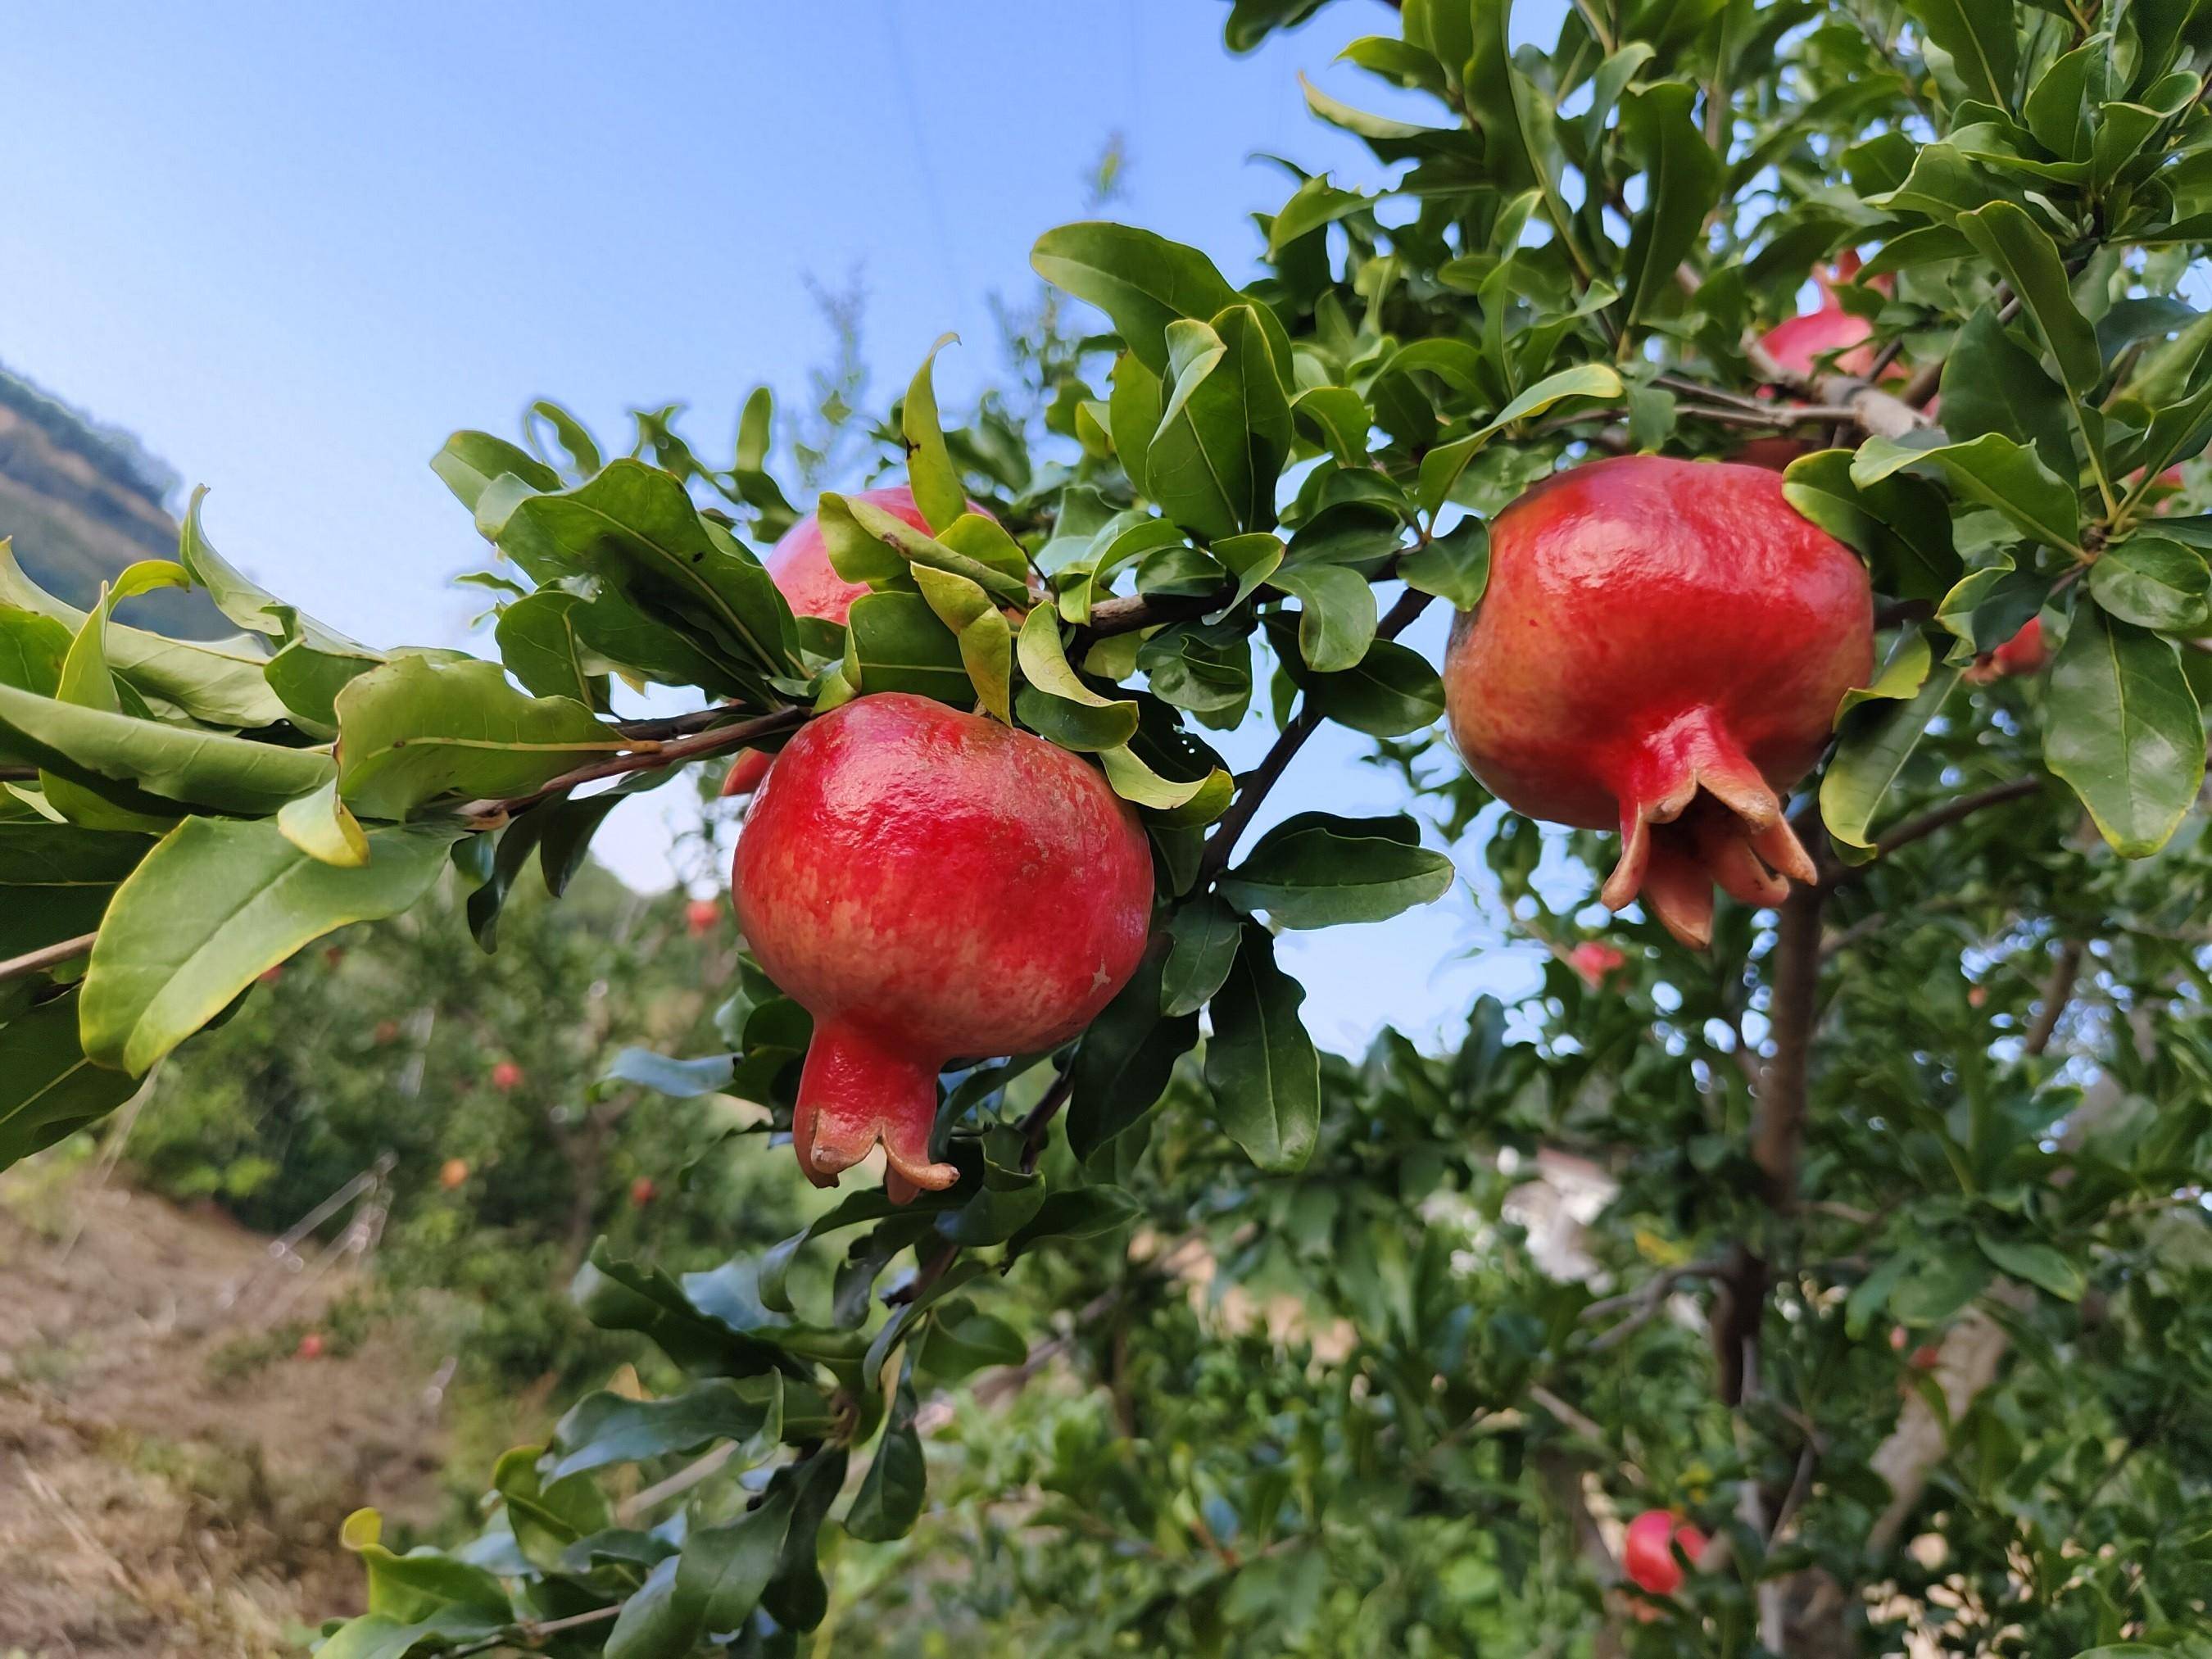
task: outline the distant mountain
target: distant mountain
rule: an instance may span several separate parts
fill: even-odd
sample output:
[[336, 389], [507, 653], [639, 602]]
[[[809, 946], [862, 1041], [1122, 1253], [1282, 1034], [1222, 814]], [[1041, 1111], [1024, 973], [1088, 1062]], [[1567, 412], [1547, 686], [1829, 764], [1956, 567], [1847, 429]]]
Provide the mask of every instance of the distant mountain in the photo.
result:
[[[0, 538], [10, 538], [21, 564], [42, 586], [82, 609], [94, 604], [101, 583], [138, 559], [175, 556], [179, 526], [168, 508], [181, 483], [173, 470], [146, 452], [129, 432], [100, 423], [0, 366]], [[210, 638], [235, 632], [202, 592], [165, 590], [126, 602], [118, 614], [135, 625], [181, 637]]]

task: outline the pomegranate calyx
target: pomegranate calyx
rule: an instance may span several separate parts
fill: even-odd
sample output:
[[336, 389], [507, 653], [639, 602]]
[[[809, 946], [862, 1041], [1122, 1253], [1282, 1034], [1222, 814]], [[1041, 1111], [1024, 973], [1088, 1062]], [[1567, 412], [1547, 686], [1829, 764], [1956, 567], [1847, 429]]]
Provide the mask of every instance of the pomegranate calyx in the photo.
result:
[[817, 1187], [835, 1187], [839, 1173], [863, 1161], [881, 1143], [893, 1177], [894, 1198], [903, 1201], [896, 1188], [902, 1182], [908, 1189], [943, 1190], [958, 1180], [957, 1168], [928, 1157], [937, 1105], [936, 1079], [944, 1057], [920, 1056], [848, 1021], [832, 1019], [816, 1030], [803, 1069], [793, 1121], [793, 1139], [804, 1175]]

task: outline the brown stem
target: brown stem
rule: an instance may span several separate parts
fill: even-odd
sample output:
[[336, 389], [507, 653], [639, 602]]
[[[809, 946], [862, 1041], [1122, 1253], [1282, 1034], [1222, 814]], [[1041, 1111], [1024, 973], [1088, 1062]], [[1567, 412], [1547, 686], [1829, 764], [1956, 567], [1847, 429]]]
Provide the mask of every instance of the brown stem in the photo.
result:
[[[2043, 786], [2043, 779], [2028, 775], [2001, 783], [1954, 799], [1904, 823], [1875, 841], [1876, 854], [1886, 855], [1937, 832], [1985, 808], [2010, 802], [2038, 793]], [[1850, 879], [1849, 872], [1838, 880]]]
[[500, 827], [516, 811], [589, 782], [641, 770], [659, 769], [745, 747], [757, 739], [793, 729], [809, 718], [811, 710], [793, 706], [765, 715], [726, 726], [576, 769], [523, 794], [511, 798], [473, 800], [458, 810], [474, 829], [489, 830]]
[[1773, 1034], [1773, 1053], [1760, 1076], [1753, 1147], [1753, 1158], [1764, 1178], [1765, 1200], [1777, 1212], [1786, 1213], [1796, 1206], [1797, 1175], [1808, 1101], [1812, 1039], [1816, 1019], [1824, 892], [1819, 886], [1797, 885], [1781, 907], [1772, 966], [1772, 998], [1769, 1015]]
[[[1225, 868], [1237, 842], [1267, 796], [1299, 750], [1322, 722], [1322, 717], [1308, 698], [1284, 727], [1259, 766], [1242, 780], [1234, 800], [1207, 839], [1199, 866], [1195, 888], [1201, 889]], [[1409, 586], [1378, 623], [1376, 637], [1393, 640], [1422, 614], [1433, 597]]]
[[69, 939], [0, 962], [0, 982], [43, 972], [51, 968], [90, 953], [98, 938], [97, 931]]
[[1025, 1142], [1021, 1167], [1025, 1174], [1035, 1170], [1048, 1137], [1050, 1123], [1066, 1103], [1073, 1088], [1073, 1064], [1057, 1076], [1045, 1094], [1024, 1118], [1021, 1125]]
[[2040, 1056], [2047, 1050], [2074, 991], [2083, 961], [2085, 944], [2078, 939], [2063, 940], [2041, 994], [2041, 1005], [2035, 1021], [2026, 1039], [2025, 1052], [2028, 1056]]

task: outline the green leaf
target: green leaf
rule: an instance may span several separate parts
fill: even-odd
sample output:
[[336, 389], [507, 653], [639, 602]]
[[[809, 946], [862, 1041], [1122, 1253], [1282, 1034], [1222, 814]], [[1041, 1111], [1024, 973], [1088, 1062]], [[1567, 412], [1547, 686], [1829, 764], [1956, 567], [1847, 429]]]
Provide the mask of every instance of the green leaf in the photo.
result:
[[1958, 580], [1960, 562], [1953, 545], [1948, 504], [1932, 483], [1904, 472], [1862, 487], [1852, 479], [1852, 453], [1836, 448], [1799, 458], [1790, 465], [1784, 475], [1784, 496], [1802, 515], [1858, 551], [1869, 562], [1877, 591], [1921, 599], [1939, 599]]
[[1200, 895], [1175, 911], [1169, 927], [1170, 946], [1161, 973], [1161, 1014], [1170, 1018], [1194, 1014], [1209, 1000], [1225, 980], [1233, 963], [1242, 935], [1243, 920], [1220, 898], [1210, 893]]
[[1822, 778], [1820, 793], [1821, 815], [1830, 834], [1850, 847], [1871, 848], [1870, 824], [1964, 672], [1961, 666], [1938, 664], [1929, 671], [1917, 692], [1908, 700], [1887, 702], [1853, 711], [1843, 722], [1843, 736]]
[[1377, 612], [1372, 588], [1360, 573], [1341, 565], [1319, 561], [1307, 562], [1288, 562], [1267, 580], [1268, 585], [1300, 600], [1298, 637], [1300, 653], [1306, 665], [1319, 673], [1340, 672], [1355, 667], [1364, 657], [1376, 635]]
[[1231, 971], [1212, 1000], [1212, 1033], [1205, 1049], [1205, 1076], [1220, 1125], [1261, 1168], [1275, 1173], [1303, 1168], [1317, 1139], [1320, 1109], [1319, 1055], [1298, 1015], [1304, 989], [1275, 965], [1272, 940], [1263, 928], [1249, 924]]
[[1375, 426], [1374, 412], [1358, 393], [1341, 386], [1319, 386], [1303, 389], [1291, 400], [1294, 422], [1314, 435], [1341, 465], [1350, 467], [1365, 465], [1371, 428]]
[[1468, 462], [1501, 430], [1510, 424], [1540, 413], [1562, 400], [1577, 398], [1611, 398], [1622, 396], [1622, 384], [1613, 370], [1601, 364], [1583, 364], [1553, 373], [1511, 400], [1493, 420], [1468, 436], [1431, 450], [1420, 462], [1419, 498], [1423, 511], [1432, 517], [1449, 497]]
[[2075, 491], [2045, 465], [2036, 452], [1993, 431], [1966, 443], [1908, 443], [1875, 435], [1858, 449], [1849, 472], [1852, 482], [1863, 490], [1911, 466], [1936, 468], [1957, 495], [2001, 512], [2032, 538], [2081, 557], [2079, 507]]
[[2090, 405], [2102, 376], [2103, 361], [2093, 327], [2076, 306], [2057, 244], [2021, 208], [2009, 202], [1997, 202], [1960, 216], [1956, 224], [2012, 287], [2057, 362], [2069, 399], [2070, 410], [2095, 466], [2101, 468], [2102, 416]]
[[916, 1401], [910, 1382], [900, 1382], [873, 1455], [845, 1516], [842, 1526], [849, 1535], [866, 1541], [887, 1542], [906, 1536], [920, 1516], [926, 1493], [927, 1469], [920, 1437], [915, 1426]]
[[502, 476], [512, 476], [525, 488], [542, 491], [559, 490], [563, 482], [553, 468], [520, 447], [497, 436], [465, 428], [452, 434], [429, 463], [431, 470], [473, 515], [489, 488]]
[[320, 862], [341, 868], [358, 868], [368, 863], [370, 848], [360, 824], [338, 796], [336, 778], [319, 790], [286, 803], [275, 817], [280, 833], [296, 848]]
[[1640, 321], [1657, 295], [1678, 289], [1676, 270], [1699, 242], [1706, 219], [1718, 198], [1723, 170], [1723, 160], [1706, 143], [1694, 113], [1700, 90], [1689, 82], [1664, 80], [1625, 98], [1620, 106], [1620, 130], [1644, 167], [1646, 203], [1635, 216], [1620, 287], [1627, 300], [1627, 321]]
[[1017, 641], [1017, 653], [1028, 685], [1018, 704], [1024, 722], [1061, 746], [1089, 752], [1122, 748], [1136, 732], [1139, 712], [1135, 702], [1105, 697], [1083, 683], [1066, 660], [1056, 617], [1049, 607], [1038, 606], [1025, 617]]
[[336, 700], [340, 727], [338, 790], [357, 812], [376, 818], [400, 819], [426, 803], [443, 797], [497, 798], [522, 794], [595, 758], [636, 749], [640, 745], [605, 725], [584, 705], [567, 697], [532, 697], [512, 688], [498, 665], [473, 660], [446, 663], [403, 656], [353, 680]]
[[[240, 730], [267, 726], [284, 719], [285, 708], [264, 678], [267, 654], [250, 635], [213, 643], [180, 641], [111, 623], [104, 642], [112, 670], [146, 696], [169, 702], [192, 718], [218, 726]], [[58, 623], [73, 636], [82, 627], [87, 615], [46, 593], [24, 574], [8, 540], [0, 538], [0, 606], [11, 606]], [[18, 682], [0, 665], [0, 684]], [[0, 665], [11, 653], [0, 645]]]
[[77, 997], [72, 991], [48, 1000], [0, 1026], [0, 1169], [39, 1151], [106, 1115], [132, 1096], [140, 1085], [137, 1079], [93, 1063], [85, 1054], [79, 1040]]
[[1085, 222], [1060, 227], [1040, 237], [1031, 253], [1031, 264], [1044, 280], [1105, 312], [1128, 347], [1155, 377], [1165, 378], [1171, 371], [1166, 330], [1176, 319], [1212, 319], [1239, 298], [1205, 254], [1149, 232], [1105, 222]]
[[[966, 577], [916, 564], [911, 571], [925, 602], [956, 638], [963, 668], [984, 708], [1003, 723], [1012, 725], [1012, 633], [1006, 617], [986, 590]], [[1048, 607], [1040, 606], [1037, 611], [1048, 614]]]
[[780, 1379], [772, 1376], [764, 1379], [708, 1379], [664, 1400], [639, 1400], [606, 1391], [590, 1393], [568, 1410], [553, 1431], [553, 1449], [559, 1455], [550, 1477], [556, 1480], [617, 1462], [636, 1462], [663, 1455], [691, 1454], [717, 1440], [744, 1441], [759, 1432], [769, 1418]]
[[1978, 1232], [1975, 1238], [1983, 1254], [2003, 1273], [2033, 1284], [2063, 1302], [2078, 1302], [2087, 1286], [2087, 1275], [2081, 1265], [2052, 1246], [2034, 1243], [2018, 1243], [1996, 1239], [1985, 1232]]
[[1147, 493], [1174, 521], [1202, 536], [1220, 537], [1273, 527], [1274, 486], [1294, 437], [1291, 406], [1257, 309], [1247, 302], [1227, 307], [1207, 321], [1180, 319], [1165, 325], [1171, 386], [1144, 461]]
[[1148, 456], [1152, 437], [1160, 424], [1164, 398], [1162, 378], [1132, 352], [1123, 351], [1116, 360], [1112, 374], [1109, 410], [1109, 422], [1115, 450], [1133, 487], [1141, 495], [1149, 495]]
[[1369, 208], [1372, 199], [1355, 191], [1347, 191], [1334, 185], [1326, 173], [1307, 178], [1273, 217], [1268, 230], [1267, 257], [1273, 261], [1279, 258], [1285, 248], [1302, 236]]
[[1164, 816], [1169, 823], [1187, 827], [1211, 823], [1225, 811], [1233, 793], [1233, 780], [1219, 768], [1195, 779], [1169, 778], [1158, 772], [1132, 747], [1127, 745], [1098, 750], [1098, 758], [1109, 786], [1123, 799]]
[[201, 506], [209, 490], [201, 485], [194, 489], [180, 529], [178, 561], [192, 580], [203, 587], [229, 621], [243, 629], [335, 654], [376, 654], [301, 612], [252, 581], [217, 554], [206, 537], [201, 520]]
[[115, 887], [155, 845], [148, 836], [39, 823], [0, 823], [0, 958], [10, 957], [96, 930]]
[[[1008, 1259], [1044, 1243], [1079, 1242], [1112, 1233], [1133, 1223], [1143, 1212], [1142, 1204], [1125, 1189], [1109, 1185], [1094, 1185], [1052, 1192], [1033, 1218], [1009, 1243]], [[1000, 1322], [993, 1322], [1012, 1338], [1011, 1356], [993, 1362], [1015, 1364], [1026, 1358], [1027, 1351], [1018, 1337]], [[935, 1372], [926, 1347], [923, 1363]]]
[[388, 830], [368, 833], [369, 862], [358, 869], [339, 868], [312, 858], [289, 842], [273, 822], [188, 818], [167, 836], [118, 888], [100, 933], [84, 983], [82, 1024], [86, 1052], [100, 1064], [139, 1074], [213, 1018], [261, 974], [315, 939], [355, 921], [380, 920], [411, 907], [437, 878], [452, 832]]
[[1469, 514], [1449, 532], [1401, 556], [1395, 572], [1412, 588], [1444, 599], [1460, 611], [1474, 610], [1486, 589], [1490, 562], [1489, 534], [1486, 522]]
[[568, 489], [498, 501], [489, 491], [479, 507], [480, 526], [535, 580], [544, 586], [575, 574], [595, 576], [632, 608], [678, 633], [708, 656], [750, 682], [793, 668], [797, 629], [787, 605], [759, 562], [718, 526], [703, 518], [675, 476], [639, 460], [618, 459], [592, 477]]
[[2013, 0], [1907, 0], [1907, 8], [1932, 43], [1949, 57], [1968, 98], [1984, 100], [2003, 111], [2010, 108], [2018, 63]]
[[333, 775], [330, 756], [319, 750], [295, 749], [87, 708], [0, 684], [0, 743], [50, 771], [95, 787], [103, 779], [136, 786], [165, 803], [181, 803], [253, 817], [273, 812], [291, 799], [319, 787]]
[[[935, 1312], [922, 1338], [916, 1368], [940, 1384], [955, 1382], [979, 1370], [1024, 1363], [1029, 1350], [1018, 1332], [1003, 1320], [979, 1310], [965, 1297], [946, 1301]], [[1009, 1246], [1031, 1233], [1045, 1218], [1042, 1208]], [[1058, 1197], [1077, 1198], [1096, 1189], [1084, 1188]], [[1017, 1252], [1010, 1247], [1007, 1261]]]
[[952, 528], [972, 525], [983, 533], [968, 538], [983, 556], [974, 556], [918, 529], [881, 506], [860, 497], [824, 494], [817, 508], [831, 565], [844, 580], [880, 586], [903, 581], [915, 565], [933, 568], [973, 580], [1002, 603], [1021, 606], [1029, 603], [1025, 563], [1016, 544], [980, 514], [956, 516]]
[[1166, 1088], [1176, 1061], [1198, 1042], [1199, 1022], [1195, 1013], [1164, 1018], [1164, 966], [1169, 946], [1167, 939], [1155, 937], [1133, 976], [1085, 1032], [1071, 1064], [1072, 1089], [1066, 1120], [1070, 1146], [1078, 1159], [1085, 1159], [1146, 1114]]
[[898, 410], [898, 434], [907, 441], [907, 481], [914, 489], [914, 504], [922, 509], [922, 521], [939, 536], [967, 510], [967, 490], [960, 483], [960, 472], [945, 446], [945, 430], [938, 423], [938, 386], [932, 373], [940, 351], [957, 342], [957, 334], [939, 334], [907, 386], [907, 398]]
[[646, 1087], [673, 1098], [695, 1098], [728, 1089], [733, 1074], [732, 1055], [713, 1055], [680, 1060], [641, 1047], [627, 1047], [619, 1051], [599, 1079], [599, 1085], [629, 1084]]
[[2045, 703], [2044, 760], [2082, 799], [2107, 842], [2125, 857], [2144, 857], [2165, 844], [2196, 798], [2205, 770], [2205, 739], [2200, 711], [2173, 643], [2089, 606], [2079, 606], [2050, 674]]
[[1970, 441], [1985, 433], [1996, 432], [2021, 445], [2033, 444], [2047, 466], [2064, 477], [2074, 473], [2075, 464], [2064, 391], [2045, 372], [2035, 356], [2014, 342], [1989, 305], [1984, 305], [1966, 321], [1946, 359], [1942, 383], [1942, 413], [1945, 431], [1956, 441]]
[[588, 604], [580, 595], [558, 588], [544, 588], [502, 607], [494, 633], [502, 664], [530, 691], [539, 696], [568, 698], [590, 708], [599, 702], [592, 682], [611, 668], [586, 644], [579, 629], [580, 613], [588, 611]]
[[959, 641], [918, 593], [878, 592], [862, 596], [855, 600], [847, 618], [846, 671], [856, 690], [872, 694], [899, 690], [927, 696], [963, 709], [971, 709], [977, 701], [976, 690], [967, 672]]
[[1450, 885], [1455, 868], [1443, 854], [1419, 846], [1417, 827], [1409, 817], [1357, 819], [1309, 811], [1291, 817], [1263, 836], [1243, 861], [1221, 878], [1221, 896], [1248, 914], [1265, 910], [1279, 927], [1299, 929], [1382, 921], [1440, 896]]
[[1233, 623], [1214, 625], [1194, 623], [1171, 624], [1144, 641], [1136, 660], [1154, 694], [1172, 705], [1190, 711], [1206, 724], [1228, 728], [1240, 722], [1252, 693], [1251, 650], [1248, 627]]
[[2212, 587], [2212, 575], [2203, 554], [2176, 541], [2146, 532], [2106, 548], [2090, 568], [2087, 585], [2098, 605], [2106, 612], [2126, 622], [2167, 633], [2191, 633], [2204, 628], [2208, 619], [2208, 587]]
[[1370, 736], [1386, 738], [1408, 735], [1432, 726], [1443, 712], [1444, 693], [1442, 680], [1423, 655], [1395, 641], [1376, 640], [1357, 666], [1334, 674], [1307, 674], [1301, 682], [1314, 707], [1326, 718]]

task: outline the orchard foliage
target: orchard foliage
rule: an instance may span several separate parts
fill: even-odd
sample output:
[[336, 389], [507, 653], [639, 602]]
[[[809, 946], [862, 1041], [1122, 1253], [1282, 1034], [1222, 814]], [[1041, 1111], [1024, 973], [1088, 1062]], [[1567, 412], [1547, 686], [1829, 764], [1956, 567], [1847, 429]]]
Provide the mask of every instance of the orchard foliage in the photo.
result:
[[[459, 432], [432, 463], [494, 547], [496, 662], [357, 644], [255, 586], [187, 520], [178, 561], [136, 566], [85, 616], [0, 569], [0, 1150], [17, 1157], [100, 1117], [274, 965], [339, 926], [402, 914], [457, 866], [481, 938], [521, 880], [562, 890], [611, 805], [858, 696], [902, 690], [989, 713], [1089, 757], [1144, 817], [1158, 879], [1152, 951], [1084, 1037], [946, 1075], [937, 1148], [962, 1179], [902, 1206], [853, 1187], [782, 1244], [680, 1277], [602, 1243], [574, 1291], [592, 1320], [649, 1338], [690, 1381], [655, 1400], [599, 1393], [496, 1468], [489, 1530], [456, 1554], [394, 1554], [357, 1518], [371, 1604], [323, 1653], [787, 1651], [825, 1620], [854, 1650], [922, 1651], [925, 1626], [966, 1619], [972, 1650], [1880, 1653], [1917, 1637], [1955, 1652], [2202, 1651], [2212, 1534], [2212, 1283], [2199, 1186], [2208, 1150], [2202, 709], [2211, 519], [2190, 511], [2212, 421], [2212, 321], [2184, 295], [2212, 233], [2212, 12], [2193, 2], [1586, 0], [1548, 46], [1527, 41], [1504, 0], [1404, 0], [1400, 28], [1344, 52], [1426, 112], [1382, 116], [1308, 87], [1312, 111], [1372, 153], [1362, 182], [1307, 174], [1261, 228], [1261, 275], [1239, 289], [1201, 252], [1110, 222], [1047, 232], [1036, 270], [1105, 321], [1055, 372], [1039, 432], [993, 404], [948, 428], [925, 361], [881, 434], [923, 507], [927, 532], [837, 493], [817, 507], [837, 572], [870, 586], [843, 626], [792, 616], [754, 551], [797, 516], [774, 475], [775, 411], [754, 393], [728, 456], [702, 454], [658, 410], [617, 457], [555, 405], [533, 410], [531, 447]], [[1532, 482], [1597, 453], [1725, 457], [1752, 437], [1794, 440], [1788, 499], [1869, 562], [1883, 654], [1795, 817], [1821, 870], [1773, 913], [1724, 905], [1703, 957], [1633, 913], [1608, 929], [1627, 959], [1590, 986], [1569, 967], [1609, 844], [1505, 817], [1438, 747], [1437, 672], [1397, 637], [1432, 603], [1481, 603], [1490, 517]], [[1275, 933], [1385, 920], [1444, 890], [1463, 838], [1484, 892], [1560, 961], [1442, 1059], [1387, 1034], [1357, 1066], [1317, 1053]], [[728, 1052], [635, 1074], [760, 1101], [787, 1132], [805, 1016], [751, 967], [716, 1020]], [[1260, 803], [1323, 720], [1372, 738], [1421, 815], [1298, 814], [1246, 841]], [[1863, 251], [1836, 301], [1872, 322], [1876, 383], [1778, 365], [1760, 337], [1797, 310], [1809, 268]], [[1615, 1521], [1674, 1509], [1717, 1541], [1673, 1599], [1622, 1587]], [[216, 646], [161, 641], [107, 618], [116, 597], [191, 581], [243, 630]], [[1568, 1261], [1540, 1255], [1520, 1203], [1566, 1158], [1604, 1194]], [[2035, 617], [2057, 651], [2047, 676], [1969, 684], [1967, 671]], [[1193, 1264], [1295, 1312], [1266, 1331], [1194, 1304]], [[1209, 743], [1258, 707], [1281, 735], [1240, 778]], [[1320, 11], [1317, 0], [1237, 0], [1232, 46]], [[696, 714], [623, 719], [615, 684], [689, 688]], [[1028, 1377], [1060, 1354], [1104, 1389], [1071, 1398]], [[924, 1453], [951, 1409], [960, 1454]]]

